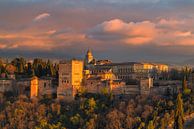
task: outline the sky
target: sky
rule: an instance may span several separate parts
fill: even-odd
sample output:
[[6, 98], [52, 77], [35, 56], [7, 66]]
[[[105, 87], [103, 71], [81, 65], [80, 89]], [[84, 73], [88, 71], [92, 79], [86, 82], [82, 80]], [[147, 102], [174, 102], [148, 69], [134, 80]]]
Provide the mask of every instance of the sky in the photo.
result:
[[127, 61], [144, 61], [167, 62], [182, 62], [194, 59], [194, 0], [0, 0], [0, 56], [5, 57], [14, 57], [18, 56], [31, 57], [62, 58], [83, 58], [88, 48], [91, 49], [96, 57], [99, 59], [110, 59], [116, 62]]

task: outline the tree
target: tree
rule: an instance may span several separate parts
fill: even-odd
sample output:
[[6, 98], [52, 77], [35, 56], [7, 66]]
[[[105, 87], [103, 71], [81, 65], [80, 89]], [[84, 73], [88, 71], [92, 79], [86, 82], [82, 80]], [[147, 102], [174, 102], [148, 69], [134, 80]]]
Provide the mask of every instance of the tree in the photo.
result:
[[88, 115], [92, 115], [90, 114], [94, 113], [94, 111], [96, 108], [96, 100], [95, 102], [94, 98], [89, 98], [91, 99], [87, 99], [84, 103], [84, 104], [81, 105], [80, 108], [83, 109], [87, 116]]
[[161, 121], [161, 125], [160, 129], [166, 129], [166, 123], [164, 118], [162, 118]]
[[182, 89], [184, 94], [190, 94], [191, 90], [191, 89], [188, 88], [187, 84], [186, 77], [184, 77], [182, 85]]
[[113, 109], [112, 111], [108, 113], [105, 117], [105, 120], [104, 120], [106, 124], [105, 125], [105, 129], [123, 129], [122, 125], [124, 124], [123, 121], [124, 123], [125, 115], [124, 114], [116, 109]]
[[132, 126], [134, 122], [133, 116], [132, 118], [130, 115], [127, 115], [125, 121], [124, 127], [128, 129], [132, 128]]
[[8, 73], [10, 74], [14, 74], [16, 70], [16, 67], [11, 64], [7, 64], [5, 68]]
[[180, 92], [177, 97], [177, 98], [176, 102], [177, 100], [175, 112], [174, 123], [174, 129], [183, 129], [184, 117], [183, 119], [184, 115], [183, 102], [182, 98], [182, 94]]
[[27, 74], [30, 76], [35, 76], [34, 68], [33, 68], [31, 63], [28, 63], [27, 66]]
[[182, 89], [183, 91], [187, 89], [187, 85], [186, 76], [184, 76], [183, 79], [182, 85]]
[[39, 64], [37, 68], [37, 76], [41, 77], [43, 74], [43, 65], [41, 64]]
[[145, 123], [143, 122], [141, 122], [138, 128], [139, 129], [141, 129], [145, 127]]
[[87, 92], [86, 88], [82, 87], [81, 86], [78, 90], [77, 96], [80, 97], [84, 97], [84, 96]]
[[11, 63], [17, 68], [17, 72], [21, 74], [22, 73], [24, 72], [24, 68], [26, 63], [25, 59], [21, 57], [22, 58], [15, 58]]
[[170, 71], [170, 79], [174, 80], [178, 80], [182, 78], [181, 73], [181, 72], [176, 69], [172, 68]]
[[46, 76], [47, 72], [46, 66], [47, 66], [45, 61], [44, 61], [41, 59], [37, 59], [39, 58], [35, 59], [34, 58], [33, 67], [35, 71], [35, 75], [39, 77]]
[[95, 129], [96, 127], [96, 118], [93, 118], [89, 119], [86, 123], [86, 124], [84, 128], [87, 129]]
[[187, 66], [185, 66], [184, 68], [183, 66], [182, 73], [183, 75], [186, 79], [187, 81], [192, 71], [192, 69]]
[[103, 88], [102, 87], [101, 92], [104, 96], [106, 96], [110, 93], [109, 92], [108, 88]]
[[47, 76], [51, 76], [51, 77], [55, 75], [55, 73], [53, 65], [50, 61], [51, 60], [48, 60], [46, 66], [46, 72]]
[[149, 122], [147, 129], [154, 129], [155, 128], [152, 120], [150, 121]]
[[5, 78], [6, 76], [6, 70], [4, 66], [1, 67], [0, 75], [1, 73], [1, 78]]
[[21, 63], [20, 62], [18, 69], [19, 73], [24, 73], [24, 65]]
[[71, 123], [75, 126], [79, 126], [79, 125], [81, 122], [81, 116], [78, 114], [75, 115], [70, 118]]

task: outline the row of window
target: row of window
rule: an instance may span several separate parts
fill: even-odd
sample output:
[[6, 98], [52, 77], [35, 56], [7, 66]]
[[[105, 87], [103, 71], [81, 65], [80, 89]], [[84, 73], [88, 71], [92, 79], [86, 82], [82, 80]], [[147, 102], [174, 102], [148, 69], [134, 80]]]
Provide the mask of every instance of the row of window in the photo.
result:
[[69, 83], [69, 81], [67, 80], [62, 80], [62, 83]]
[[108, 70], [94, 70], [93, 69], [92, 74], [98, 73], [102, 73], [110, 71]]
[[74, 73], [74, 75], [80, 75], [80, 73]]
[[0, 86], [11, 86], [11, 84], [7, 83], [3, 83], [5, 84], [0, 84]]
[[119, 79], [127, 80], [131, 78], [131, 76], [118, 76]]
[[62, 73], [62, 76], [69, 75], [69, 73]]
[[132, 69], [126, 68], [120, 68], [119, 70], [118, 68], [118, 73], [130, 73], [135, 72], [142, 73], [146, 73], [151, 72], [151, 70], [141, 69], [134, 69], [130, 68]]
[[133, 68], [119, 68], [118, 71], [120, 73], [129, 73], [134, 71]]
[[[62, 76], [70, 76], [70, 74], [68, 73], [62, 73]], [[80, 73], [74, 73], [74, 75], [80, 75]]]

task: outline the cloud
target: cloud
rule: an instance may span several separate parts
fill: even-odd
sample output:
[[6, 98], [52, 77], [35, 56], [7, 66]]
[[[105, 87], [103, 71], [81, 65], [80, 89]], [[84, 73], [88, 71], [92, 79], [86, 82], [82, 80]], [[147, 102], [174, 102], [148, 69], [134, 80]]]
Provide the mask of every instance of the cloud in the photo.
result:
[[[185, 24], [187, 24], [188, 23], [184, 20], [169, 19], [159, 19], [158, 21], [154, 22], [150, 21], [132, 22], [126, 22], [120, 19], [112, 19], [114, 20], [106, 21], [98, 25], [91, 29], [88, 33], [88, 37], [92, 39], [101, 41], [112, 42], [124, 43], [130, 45], [147, 45], [168, 46], [194, 46], [194, 36], [193, 31], [190, 27], [190, 30], [185, 30]], [[175, 27], [178, 25], [180, 27]]]
[[6, 45], [5, 44], [1, 44], [0, 42], [0, 49], [2, 49], [6, 48]]
[[61, 31], [60, 33], [57, 33], [57, 30], [51, 30], [44, 33], [36, 31], [32, 32], [28, 32], [26, 31], [17, 33], [1, 34], [0, 32], [0, 49], [5, 49], [9, 50], [11, 49], [24, 50], [22, 49], [33, 51], [51, 51], [54, 49], [62, 48], [64, 47], [71, 46], [71, 45], [79, 43], [79, 44], [85, 41], [85, 34], [73, 32], [65, 32]]
[[179, 31], [177, 31], [173, 34], [176, 36], [181, 37], [185, 37], [192, 36], [192, 32], [190, 31], [183, 32]]
[[48, 35], [51, 35], [56, 33], [58, 31], [54, 30], [50, 30], [46, 32]]
[[[183, 55], [189, 53], [194, 53], [190, 48], [194, 48], [193, 37], [194, 30], [193, 26], [194, 20], [193, 13], [194, 9], [193, 7], [194, 3], [183, 0], [132, 0], [84, 0], [80, 1], [76, 0], [9, 0], [0, 0], [0, 53], [5, 50], [5, 54], [9, 55], [14, 50], [25, 55], [27, 50], [34, 55], [38, 55], [36, 51], [42, 51], [46, 55], [49, 53], [61, 53], [64, 58], [65, 53], [70, 55], [78, 50], [82, 52], [77, 55], [79, 55], [83, 53], [83, 49], [91, 47], [99, 55], [104, 58], [109, 54], [109, 58], [116, 58], [119, 60], [123, 60], [129, 57], [143, 57], [147, 55], [151, 58], [157, 57], [155, 53], [158, 53], [162, 58], [164, 54], [168, 55], [171, 51], [175, 57], [179, 53]], [[147, 53], [152, 51], [157, 51], [149, 55]], [[168, 50], [170, 52], [166, 54]], [[174, 48], [170, 50], [169, 48]]]
[[43, 13], [41, 14], [40, 14], [34, 18], [34, 21], [39, 21], [44, 19], [50, 16], [50, 14], [48, 13]]
[[160, 19], [158, 24], [160, 25], [169, 26], [174, 26], [181, 25], [185, 24], [185, 21], [183, 20], [167, 19]]
[[109, 3], [117, 3], [118, 5], [118, 3], [122, 4], [129, 3], [143, 3], [141, 2], [146, 3], [157, 3], [161, 0], [131, 0], [133, 1], [129, 0], [92, 0], [95, 1], [99, 1]]
[[70, 0], [57, 0], [57, 2], [61, 3], [65, 3], [63, 2], [68, 3], [74, 4], [78, 3], [81, 4], [79, 3], [89, 4], [87, 3], [91, 4], [95, 4], [99, 3], [104, 4], [139, 4], [146, 3], [151, 4], [149, 3], [154, 4], [158, 3], [162, 0], [79, 0], [81, 1], [74, 0], [68, 1]]
[[128, 23], [123, 21], [119, 19], [113, 19], [115, 20], [106, 21], [90, 30], [89, 34], [89, 38], [90, 37], [97, 40], [104, 40], [104, 39], [122, 42], [124, 42], [128, 44], [131, 44], [138, 45], [150, 42], [155, 36], [157, 32], [157, 31], [154, 24], [149, 21], [137, 22], [130, 22]]

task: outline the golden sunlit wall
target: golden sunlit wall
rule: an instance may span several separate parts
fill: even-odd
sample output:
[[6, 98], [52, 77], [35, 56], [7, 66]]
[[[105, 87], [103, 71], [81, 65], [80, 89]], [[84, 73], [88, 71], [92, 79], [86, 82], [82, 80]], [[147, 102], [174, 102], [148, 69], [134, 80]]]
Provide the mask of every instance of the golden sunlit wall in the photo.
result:
[[167, 72], [169, 69], [168, 65], [164, 65], [160, 64], [159, 66], [158, 64], [158, 67], [160, 71]]
[[83, 61], [76, 60], [72, 60], [72, 79], [71, 77], [72, 81], [72, 86], [80, 87], [79, 86], [81, 85], [83, 77]]
[[71, 61], [66, 61], [60, 64], [59, 65], [59, 87], [57, 89], [57, 96], [59, 99], [61, 98], [66, 101], [71, 100], [73, 100], [77, 90], [81, 86], [83, 77], [83, 61], [77, 60], [69, 60]]
[[30, 98], [37, 97], [38, 95], [38, 78], [37, 77], [33, 77], [31, 81], [30, 88], [31, 89], [30, 92]]
[[150, 70], [153, 69], [154, 65], [152, 64], [143, 64], [144, 69]]

